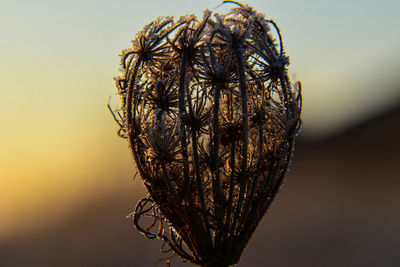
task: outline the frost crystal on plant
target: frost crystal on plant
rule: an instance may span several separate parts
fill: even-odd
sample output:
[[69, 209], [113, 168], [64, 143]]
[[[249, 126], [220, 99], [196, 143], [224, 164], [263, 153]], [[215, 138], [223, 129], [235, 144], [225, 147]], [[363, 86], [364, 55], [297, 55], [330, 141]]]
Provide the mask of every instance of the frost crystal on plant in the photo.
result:
[[128, 138], [137, 169], [150, 195], [138, 203], [134, 215], [135, 226], [148, 238], [161, 238], [172, 251], [186, 260], [202, 266], [227, 266], [237, 263], [248, 241], [276, 195], [289, 166], [296, 136], [299, 130], [301, 107], [301, 83], [291, 84], [287, 74], [289, 60], [284, 51], [280, 32], [276, 24], [249, 6], [235, 3], [239, 5], [226, 15], [216, 14], [212, 16], [211, 11], [205, 10], [203, 20], [192, 16], [185, 16], [176, 21], [171, 17], [160, 18], [152, 22], [136, 35], [132, 47], [123, 51], [121, 61], [124, 73], [115, 80], [122, 102], [122, 108], [113, 114], [121, 128], [118, 135]]

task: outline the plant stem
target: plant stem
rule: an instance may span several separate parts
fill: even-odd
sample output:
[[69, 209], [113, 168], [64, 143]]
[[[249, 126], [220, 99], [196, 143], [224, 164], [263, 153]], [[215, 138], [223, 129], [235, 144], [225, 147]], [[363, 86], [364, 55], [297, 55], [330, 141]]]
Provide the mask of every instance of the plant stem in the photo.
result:
[[238, 66], [239, 82], [242, 100], [242, 132], [243, 130], [242, 137], [242, 154], [241, 171], [238, 178], [240, 179], [240, 186], [239, 197], [237, 202], [232, 230], [235, 231], [238, 220], [239, 215], [242, 207], [247, 177], [247, 164], [248, 142], [249, 142], [248, 137], [249, 128], [248, 121], [248, 100], [246, 80], [243, 61], [242, 55], [240, 50], [236, 50], [236, 57]]
[[[220, 178], [219, 161], [219, 142], [220, 138], [219, 129], [219, 113], [220, 105], [221, 85], [219, 82], [215, 87], [214, 105], [213, 116], [213, 126], [214, 134], [213, 138], [212, 157], [214, 164], [215, 164], [213, 184], [215, 212], [216, 217], [218, 222], [222, 224], [224, 208], [224, 197]], [[216, 240], [220, 240], [219, 237], [222, 231], [217, 231], [216, 236]], [[219, 247], [220, 244], [216, 244], [216, 247]]]

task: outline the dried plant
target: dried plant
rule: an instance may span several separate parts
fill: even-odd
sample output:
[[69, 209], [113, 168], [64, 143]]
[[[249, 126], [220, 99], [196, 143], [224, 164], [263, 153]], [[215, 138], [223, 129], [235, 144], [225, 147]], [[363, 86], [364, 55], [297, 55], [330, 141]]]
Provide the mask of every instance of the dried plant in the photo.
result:
[[238, 5], [227, 15], [216, 14], [212, 16], [210, 11], [205, 11], [202, 21], [192, 15], [183, 17], [175, 22], [172, 17], [160, 18], [152, 22], [136, 35], [132, 48], [123, 51], [121, 61], [124, 73], [115, 81], [122, 100], [122, 108], [112, 112], [120, 127], [119, 135], [128, 139], [137, 169], [150, 195], [138, 202], [134, 215], [134, 222], [138, 230], [150, 239], [161, 238], [170, 249], [187, 261], [203, 266], [227, 266], [237, 263], [248, 241], [276, 195], [289, 166], [296, 136], [299, 130], [301, 107], [301, 83], [291, 84], [287, 74], [288, 58], [285, 54], [279, 29], [276, 24], [249, 6], [234, 2]]

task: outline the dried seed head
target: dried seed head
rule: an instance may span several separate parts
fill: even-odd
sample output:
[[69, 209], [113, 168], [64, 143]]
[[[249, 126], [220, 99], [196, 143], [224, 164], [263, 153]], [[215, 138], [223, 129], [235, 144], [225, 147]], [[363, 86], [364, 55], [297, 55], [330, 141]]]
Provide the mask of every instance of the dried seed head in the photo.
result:
[[147, 125], [145, 133], [143, 136], [145, 141], [146, 146], [148, 147], [147, 154], [152, 160], [161, 163], [170, 163], [176, 161], [176, 157], [179, 153], [179, 135], [176, 128], [175, 124], [166, 125], [163, 120], [158, 120]]
[[[135, 226], [148, 238], [160, 238], [177, 254], [186, 260], [204, 266], [226, 266], [237, 263], [250, 237], [276, 195], [289, 166], [295, 138], [299, 131], [302, 100], [300, 83], [292, 84], [287, 75], [289, 59], [285, 54], [281, 34], [276, 24], [251, 7], [232, 1], [224, 1], [238, 4], [231, 12], [225, 15], [216, 14], [212, 17], [210, 11], [205, 12], [203, 19], [197, 19], [194, 15], [183, 17], [176, 22], [171, 17], [156, 19], [136, 35], [132, 48], [124, 50], [121, 57], [124, 74], [115, 81], [122, 100], [122, 107], [113, 114], [121, 129], [120, 134], [128, 138], [136, 166], [145, 183], [150, 196], [139, 202], [134, 215]], [[140, 217], [151, 217], [155, 220], [148, 226], [142, 227]]]

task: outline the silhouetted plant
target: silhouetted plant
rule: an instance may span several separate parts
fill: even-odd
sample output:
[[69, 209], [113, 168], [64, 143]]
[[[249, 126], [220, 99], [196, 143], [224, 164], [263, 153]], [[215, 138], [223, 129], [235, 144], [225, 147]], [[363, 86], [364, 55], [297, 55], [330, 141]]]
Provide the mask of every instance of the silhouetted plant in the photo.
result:
[[[112, 112], [120, 127], [119, 135], [128, 138], [137, 169], [150, 195], [138, 202], [134, 215], [135, 227], [149, 239], [160, 238], [174, 252], [187, 261], [204, 266], [227, 266], [237, 263], [248, 241], [276, 195], [289, 166], [296, 136], [299, 130], [301, 107], [301, 83], [291, 84], [287, 74], [288, 58], [285, 54], [279, 29], [276, 24], [249, 6], [234, 2], [239, 5], [226, 15], [215, 14], [212, 18], [210, 10], [205, 11], [203, 19], [199, 20], [194, 16], [185, 16], [175, 22], [172, 17], [160, 18], [152, 22], [136, 35], [132, 48], [123, 51], [121, 61], [124, 72], [123, 76], [116, 79], [116, 84], [122, 100], [122, 109]], [[278, 36], [277, 42], [273, 37], [273, 32]]]

